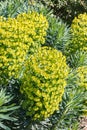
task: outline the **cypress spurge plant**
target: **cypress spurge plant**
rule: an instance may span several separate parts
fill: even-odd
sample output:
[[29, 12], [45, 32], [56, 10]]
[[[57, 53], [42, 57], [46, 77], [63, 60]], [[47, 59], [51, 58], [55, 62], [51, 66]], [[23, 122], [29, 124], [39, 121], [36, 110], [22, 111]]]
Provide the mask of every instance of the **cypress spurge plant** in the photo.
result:
[[5, 89], [1, 89], [0, 92], [0, 128], [6, 130], [11, 130], [10, 127], [5, 124], [7, 122], [5, 121], [10, 121], [14, 122], [18, 120], [12, 116], [13, 112], [17, 109], [19, 108], [19, 106], [15, 106], [15, 104], [9, 103], [12, 101], [13, 97], [11, 95], [7, 95], [6, 92], [6, 90]]
[[70, 35], [70, 27], [65, 23], [58, 17], [56, 18], [57, 17], [53, 14], [53, 10], [52, 10], [46, 6], [43, 6], [45, 5], [39, 2], [37, 2], [33, 1], [36, 3], [33, 3], [35, 4], [31, 3], [31, 7], [33, 7], [32, 10], [34, 10], [40, 13], [41, 13], [47, 18], [49, 26], [48, 25], [47, 31], [46, 40], [44, 44], [47, 46], [50, 46], [57, 49], [62, 51], [63, 52], [65, 48], [65, 44], [67, 44], [71, 36]]
[[[78, 74], [80, 79], [83, 77], [80, 77], [82, 75], [85, 79], [84, 80], [85, 82], [86, 77], [85, 77], [86, 73], [85, 75], [80, 72], [81, 73], [77, 73], [76, 70], [72, 70], [69, 75], [67, 81], [67, 85], [65, 89], [65, 92], [63, 96], [62, 101], [60, 104], [60, 108], [53, 116], [52, 114], [51, 120], [53, 125], [52, 125], [51, 129], [54, 130], [67, 130], [71, 129], [74, 130], [78, 129], [78, 120], [81, 115], [85, 112], [87, 111], [87, 105], [83, 103], [86, 101], [87, 101], [87, 96], [86, 96], [87, 94], [86, 87], [82, 86], [81, 87], [82, 83], [82, 82], [86, 85], [87, 84], [82, 81], [81, 82], [81, 84], [79, 80], [79, 84], [78, 85], [78, 80], [77, 75], [78, 77]], [[73, 127], [76, 126], [76, 129]], [[83, 70], [82, 71], [83, 73]]]
[[78, 17], [75, 17], [72, 22], [71, 27], [72, 40], [71, 41], [67, 46], [66, 44], [66, 55], [71, 55], [71, 54], [76, 52], [77, 50], [81, 50], [81, 51], [85, 50], [87, 53], [87, 13], [83, 13], [85, 14], [79, 14]]
[[0, 35], [1, 33], [0, 42], [0, 62], [0, 75], [1, 75], [0, 79], [0, 83], [3, 84], [13, 77], [18, 78], [20, 74], [21, 68], [21, 67], [26, 59], [26, 55], [34, 52], [35, 49], [36, 51], [36, 48], [45, 42], [46, 31], [48, 27], [48, 23], [46, 17], [41, 14], [40, 14], [36, 12], [30, 12], [26, 14], [26, 13], [19, 14], [16, 18], [10, 18], [10, 17], [7, 19], [1, 16], [0, 19]]
[[[86, 114], [87, 110], [87, 98], [86, 94], [87, 96], [87, 91], [85, 91], [85, 87], [83, 86], [81, 86], [83, 80], [81, 80], [81, 84], [78, 84], [78, 78], [82, 79], [80, 78], [83, 78], [79, 76], [81, 76], [81, 71], [79, 74], [77, 71], [78, 69], [74, 70], [71, 70], [70, 74], [68, 76], [67, 81], [67, 85], [64, 92], [62, 99], [62, 100], [59, 105], [59, 109], [52, 114], [49, 118], [45, 118], [47, 119], [43, 121], [38, 123], [39, 122], [33, 122], [30, 126], [29, 124], [28, 129], [34, 130], [38, 129], [36, 130], [75, 130], [79, 129], [79, 117], [84, 114]], [[86, 73], [84, 71], [84, 78], [87, 78], [85, 77]], [[85, 85], [87, 84], [85, 83], [84, 83]], [[83, 73], [83, 70], [82, 71]], [[84, 80], [85, 82], [85, 79]]]
[[23, 107], [26, 111], [26, 114], [29, 116], [33, 117], [33, 120], [42, 120], [47, 118], [54, 113], [54, 111], [58, 110], [59, 108], [58, 106], [62, 99], [62, 96], [64, 92], [64, 89], [66, 85], [66, 78], [68, 75], [69, 68], [68, 67], [66, 63], [66, 59], [65, 56], [63, 56], [61, 52], [53, 48], [49, 47], [42, 47], [38, 49], [38, 50], [35, 54], [30, 56], [28, 60], [26, 61], [25, 66], [24, 73], [22, 77], [21, 78], [22, 83], [20, 89], [21, 93], [25, 96], [25, 99], [23, 103]]

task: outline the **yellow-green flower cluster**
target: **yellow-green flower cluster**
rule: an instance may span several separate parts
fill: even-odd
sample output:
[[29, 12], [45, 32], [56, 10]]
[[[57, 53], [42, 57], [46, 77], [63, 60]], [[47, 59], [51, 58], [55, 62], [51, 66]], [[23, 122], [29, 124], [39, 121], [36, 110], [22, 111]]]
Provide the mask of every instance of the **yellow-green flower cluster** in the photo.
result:
[[87, 48], [87, 13], [85, 13], [83, 14], [78, 15], [78, 17], [75, 17], [72, 23], [71, 27], [71, 31], [73, 36], [72, 41], [72, 45], [73, 43], [71, 50], [77, 51], [76, 50], [78, 49], [83, 50], [81, 49]]
[[34, 44], [44, 44], [45, 41], [46, 31], [48, 27], [48, 23], [46, 17], [41, 14], [40, 14], [36, 12], [29, 12], [28, 14], [24, 13], [18, 15], [17, 18], [17, 22], [19, 27], [18, 29], [21, 35], [21, 42], [28, 43], [29, 45], [30, 46]]
[[7, 18], [9, 19], [3, 18], [1, 15], [0, 20], [0, 78], [0, 82], [4, 80], [3, 79], [7, 80], [11, 77], [13, 76], [18, 77], [19, 75], [19, 71], [23, 62], [24, 62], [27, 52], [30, 51], [30, 52], [34, 50], [37, 46], [44, 43], [45, 41], [46, 31], [48, 27], [48, 23], [46, 19], [42, 14], [38, 14], [37, 12], [29, 12], [28, 14], [24, 13], [18, 15], [17, 18]]
[[77, 83], [78, 85], [86, 90], [87, 90], [87, 66], [81, 66], [83, 67], [79, 67], [77, 70], [77, 76], [78, 80]]
[[83, 50], [87, 51], [87, 13], [83, 13], [85, 14], [79, 14], [77, 18], [76, 16], [72, 22], [71, 29], [72, 39], [68, 45], [66, 45], [66, 54], [71, 55], [69, 54], [74, 53], [78, 50]]
[[23, 105], [24, 109], [28, 110], [27, 111], [27, 115], [33, 116], [34, 118], [32, 119], [43, 119], [49, 117], [54, 111], [59, 109], [59, 103], [61, 102], [63, 93], [64, 93], [64, 88], [66, 85], [66, 80], [68, 73], [69, 70], [67, 65], [65, 56], [63, 56], [61, 52], [49, 47], [41, 47], [43, 48], [38, 48], [37, 53], [34, 53], [34, 55], [31, 55], [28, 60], [27, 59], [25, 66], [25, 70], [22, 79], [22, 84], [20, 88], [21, 93], [25, 95], [25, 99]]

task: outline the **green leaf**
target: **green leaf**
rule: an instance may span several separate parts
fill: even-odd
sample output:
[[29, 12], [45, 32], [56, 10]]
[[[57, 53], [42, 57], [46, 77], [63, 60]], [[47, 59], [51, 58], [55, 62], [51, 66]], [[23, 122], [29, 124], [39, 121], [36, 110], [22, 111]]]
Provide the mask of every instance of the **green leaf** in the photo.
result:
[[6, 107], [8, 106], [2, 106], [1, 110], [0, 108], [0, 113], [3, 112], [7, 112], [15, 110], [19, 108], [19, 106], [15, 106], [9, 105], [11, 106]]
[[3, 115], [5, 114], [0, 114], [0, 118], [5, 120], [16, 121], [18, 119], [11, 117], [7, 114]]
[[4, 129], [5, 130], [12, 130], [10, 128], [6, 126], [1, 122], [0, 123], [0, 127]]

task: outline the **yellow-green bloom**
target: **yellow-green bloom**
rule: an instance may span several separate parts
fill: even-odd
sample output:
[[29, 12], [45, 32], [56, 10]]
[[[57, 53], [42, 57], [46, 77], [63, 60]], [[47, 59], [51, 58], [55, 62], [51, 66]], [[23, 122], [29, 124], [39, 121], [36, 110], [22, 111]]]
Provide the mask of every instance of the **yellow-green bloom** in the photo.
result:
[[76, 16], [73, 21], [72, 20], [71, 29], [72, 39], [70, 43], [67, 47], [67, 51], [69, 51], [65, 53], [69, 53], [70, 56], [70, 53], [73, 53], [77, 51], [78, 50], [83, 50], [87, 51], [87, 13], [82, 13], [84, 14], [79, 14], [77, 18]]
[[[63, 93], [64, 93], [64, 89], [66, 85], [66, 77], [67, 79], [69, 69], [66, 63], [66, 59], [65, 56], [63, 56], [61, 52], [55, 49], [48, 47], [42, 47], [38, 48], [37, 52], [30, 56], [26, 62], [25, 64], [25, 68], [23, 77], [21, 78], [22, 84], [20, 88], [21, 93], [25, 95], [24, 105], [23, 103], [24, 110], [26, 108], [28, 115], [32, 115], [28, 112], [32, 113], [31, 112], [32, 111], [33, 114], [32, 114], [34, 120], [37, 119], [43, 119], [48, 117], [56, 111], [56, 110], [60, 108], [58, 107], [60, 102], [61, 102]], [[34, 102], [33, 107], [31, 103], [33, 100]], [[32, 107], [32, 109], [30, 112], [29, 110], [30, 107]], [[32, 99], [31, 97], [30, 95], [32, 95]], [[26, 101], [27, 103], [27, 104], [25, 103]]]
[[0, 82], [4, 82], [12, 77], [18, 78], [20, 74], [19, 72], [21, 72], [21, 68], [24, 63], [25, 62], [27, 53], [34, 52], [34, 50], [38, 48], [42, 43], [43, 45], [45, 41], [46, 31], [48, 27], [48, 23], [46, 19], [46, 17], [41, 14], [39, 14], [36, 12], [29, 12], [28, 14], [24, 13], [20, 14], [15, 18], [9, 18], [7, 19], [1, 16], [0, 19], [0, 78]]
[[77, 76], [78, 80], [77, 83], [79, 86], [80, 87], [85, 88], [83, 89], [87, 90], [87, 66], [81, 66], [83, 67], [79, 67], [77, 70]]

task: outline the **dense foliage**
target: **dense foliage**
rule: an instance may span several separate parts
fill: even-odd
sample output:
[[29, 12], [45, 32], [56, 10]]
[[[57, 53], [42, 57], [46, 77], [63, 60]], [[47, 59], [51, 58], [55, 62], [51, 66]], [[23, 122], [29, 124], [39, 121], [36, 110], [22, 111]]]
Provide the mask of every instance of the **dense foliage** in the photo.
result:
[[53, 9], [53, 13], [57, 16], [58, 16], [64, 20], [64, 22], [69, 23], [67, 24], [71, 25], [72, 21], [74, 18], [75, 17], [82, 13], [86, 12], [87, 14], [87, 1], [85, 0], [48, 0], [50, 1], [46, 0], [39, 0], [45, 5], [46, 5], [52, 9]]
[[27, 115], [34, 116], [34, 119], [41, 119], [49, 117], [54, 111], [58, 109], [58, 105], [60, 101], [61, 103], [63, 92], [64, 94], [64, 87], [66, 86], [66, 82], [65, 79], [67, 78], [68, 74], [68, 67], [66, 64], [66, 60], [62, 53], [54, 49], [46, 47], [42, 47], [44, 48], [40, 48], [37, 53], [36, 53], [29, 58], [25, 64], [25, 68], [24, 73], [22, 78], [21, 93], [23, 93], [25, 95], [25, 99], [23, 105], [23, 107], [27, 109]]
[[74, 53], [78, 50], [82, 50], [80, 51], [85, 50], [87, 49], [87, 14], [85, 13], [83, 14], [78, 15], [78, 17], [75, 17], [73, 21], [72, 20], [71, 30], [72, 36], [72, 40], [68, 46], [68, 51], [69, 49], [70, 53]]
[[64, 52], [65, 46], [68, 42], [70, 38], [70, 29], [61, 19], [57, 18], [53, 15], [48, 15], [47, 19], [49, 24], [49, 27], [47, 31], [46, 42], [44, 43], [48, 46], [50, 46], [57, 49], [62, 51], [63, 52]]
[[83, 89], [87, 90], [87, 66], [81, 66], [83, 67], [78, 67], [77, 72], [77, 79], [78, 77], [77, 84], [81, 87], [83, 87]]
[[71, 37], [68, 42], [69, 43], [65, 44], [64, 50], [64, 54], [66, 55], [68, 63], [69, 63], [70, 67], [76, 68], [77, 67], [86, 65], [87, 67], [87, 59], [86, 61], [87, 57], [87, 35], [86, 37], [87, 33], [86, 35], [87, 29], [87, 21], [86, 16], [87, 18], [87, 13], [85, 13], [78, 15], [78, 16], [77, 18], [76, 16], [72, 22], [70, 31], [71, 33]]
[[0, 43], [1, 50], [0, 55], [0, 73], [1, 77], [0, 78], [0, 82], [4, 82], [3, 81], [4, 78], [7, 82], [7, 80], [12, 77], [18, 78], [20, 74], [21, 66], [22, 66], [24, 61], [26, 58], [26, 54], [29, 53], [34, 52], [34, 49], [41, 44], [43, 44], [45, 41], [46, 31], [48, 27], [48, 23], [45, 17], [41, 14], [39, 14], [35, 12], [30, 12], [27, 14], [23, 13], [18, 15], [17, 18], [9, 18], [7, 19], [3, 17], [0, 17], [0, 36], [1, 34]]

